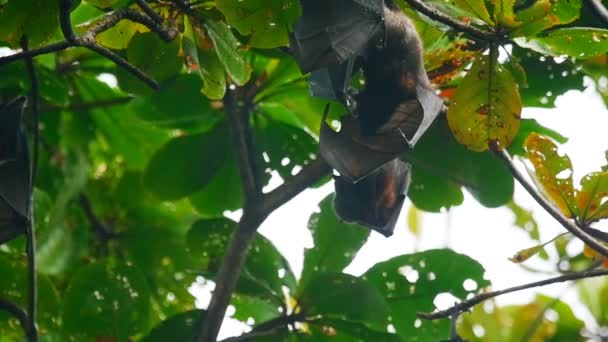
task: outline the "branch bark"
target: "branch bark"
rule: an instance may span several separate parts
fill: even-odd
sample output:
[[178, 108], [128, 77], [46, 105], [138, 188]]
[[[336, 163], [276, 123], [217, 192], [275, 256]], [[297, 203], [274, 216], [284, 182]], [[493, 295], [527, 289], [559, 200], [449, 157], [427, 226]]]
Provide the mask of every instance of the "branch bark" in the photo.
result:
[[597, 17], [603, 22], [606, 27], [608, 27], [608, 9], [602, 4], [601, 0], [587, 0], [588, 3]]
[[580, 227], [568, 219], [541, 195], [537, 190], [523, 175], [515, 166], [508, 152], [504, 149], [500, 150], [496, 147], [491, 148], [495, 155], [503, 161], [509, 169], [514, 177], [536, 201], [538, 203], [565, 228], [574, 235], [581, 240], [587, 245], [605, 257], [608, 257], [608, 247], [604, 245], [585, 230]]
[[432, 320], [449, 317], [455, 314], [461, 313], [488, 299], [496, 297], [505, 294], [542, 286], [569, 281], [602, 276], [608, 275], [608, 270], [604, 269], [598, 270], [591, 270], [575, 273], [560, 276], [509, 288], [497, 291], [489, 292], [480, 294], [468, 300], [462, 302], [449, 309], [430, 313], [418, 312], [418, 317], [429, 320]]

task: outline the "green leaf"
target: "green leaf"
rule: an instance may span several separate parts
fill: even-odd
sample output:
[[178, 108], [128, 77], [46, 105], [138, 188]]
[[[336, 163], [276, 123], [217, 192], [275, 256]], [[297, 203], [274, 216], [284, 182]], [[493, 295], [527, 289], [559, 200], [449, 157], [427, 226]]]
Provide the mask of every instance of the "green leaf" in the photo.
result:
[[526, 209], [517, 204], [515, 201], [510, 201], [506, 207], [512, 212], [514, 216], [514, 225], [520, 228], [526, 232], [530, 238], [536, 241], [539, 241], [540, 237], [538, 226], [538, 224], [533, 215], [532, 211]]
[[577, 283], [577, 285], [581, 301], [589, 310], [595, 319], [598, 325], [605, 326], [608, 324], [608, 308], [605, 304], [608, 300], [608, 279], [605, 277], [599, 277], [595, 278], [584, 279]]
[[362, 276], [379, 289], [388, 303], [390, 310], [391, 322], [400, 336], [407, 338], [414, 336], [421, 340], [435, 341], [443, 339], [449, 334], [449, 322], [445, 321], [440, 322], [418, 321], [417, 312], [429, 312], [435, 309], [433, 302], [438, 294], [447, 292], [462, 300], [469, 292], [464, 289], [463, 284], [468, 278], [476, 284], [477, 290], [490, 285], [489, 281], [483, 278], [484, 268], [476, 261], [464, 255], [445, 249], [438, 249], [412, 254], [399, 256], [383, 262], [377, 263]]
[[274, 48], [280, 46], [284, 46], [289, 44], [289, 39], [288, 35], [294, 22], [299, 18], [301, 10], [298, 1], [294, 0], [251, 1], [243, 2], [239, 0], [218, 0], [216, 3], [219, 10], [226, 16], [226, 20], [229, 25], [235, 27], [242, 35], [251, 35], [249, 45], [260, 48]]
[[237, 293], [232, 295], [231, 303], [236, 309], [233, 319], [234, 318], [251, 325], [253, 319], [254, 326], [278, 317], [281, 315], [279, 308], [276, 303], [265, 300], [257, 297], [240, 294]]
[[239, 48], [239, 44], [228, 26], [225, 23], [209, 20], [205, 22], [205, 26], [214, 46], [219, 59], [225, 67], [227, 72], [237, 85], [243, 85], [249, 80], [251, 73], [251, 69], [244, 61], [238, 49]]
[[71, 280], [65, 293], [63, 305], [63, 321], [67, 332], [71, 333], [75, 337], [93, 339], [101, 337], [112, 337], [120, 341], [126, 341], [132, 336], [142, 333], [148, 329], [150, 314], [150, 294], [143, 273], [136, 267], [113, 263], [106, 259], [86, 266], [77, 272]]
[[494, 17], [498, 24], [502, 26], [511, 27], [516, 25], [516, 20], [513, 7], [514, 9], [515, 0], [495, 0], [491, 2], [493, 2], [494, 6]]
[[544, 126], [539, 123], [534, 119], [522, 119], [520, 128], [518, 133], [509, 147], [508, 150], [512, 155], [524, 156], [525, 154], [524, 145], [527, 138], [533, 133], [543, 135], [551, 138], [557, 142], [561, 144], [567, 143], [568, 139], [556, 131]]
[[[179, 54], [180, 46], [180, 42], [176, 39], [170, 42], [166, 42], [159, 38], [157, 34], [152, 32], [144, 32], [146, 33], [136, 34], [130, 41], [126, 51], [128, 61], [135, 66], [158, 82], [162, 82], [176, 75], [183, 68], [183, 61]], [[148, 86], [131, 74], [119, 68], [118, 79], [122, 89], [139, 94], [148, 94], [151, 92]]]
[[243, 203], [243, 194], [238, 166], [236, 159], [233, 155], [230, 155], [210, 182], [199, 191], [191, 195], [189, 199], [193, 207], [202, 215], [209, 218], [218, 218], [223, 217], [223, 213], [228, 210], [233, 211], [242, 207]]
[[319, 315], [323, 318], [327, 318], [361, 323], [375, 330], [384, 331], [388, 324], [389, 309], [385, 300], [379, 291], [373, 285], [362, 279], [346, 274], [329, 272], [315, 274], [301, 291], [297, 301], [307, 316], [312, 317]]
[[192, 128], [192, 126], [204, 129], [209, 129], [222, 117], [220, 112], [215, 111], [211, 109], [210, 102], [205, 97], [201, 96], [200, 91], [203, 85], [201, 80], [197, 77], [193, 75], [179, 75], [178, 77], [163, 84], [159, 90], [153, 95], [136, 97], [129, 105], [131, 110], [141, 118], [156, 125], [163, 127]]
[[312, 235], [314, 243], [314, 247], [305, 249], [304, 262], [303, 270], [301, 275], [300, 286], [305, 288], [308, 283], [317, 273], [332, 272], [341, 272], [354, 258], [359, 250], [367, 240], [371, 230], [361, 226], [342, 223], [335, 213], [333, 206], [334, 195], [332, 194], [322, 200], [319, 204], [320, 212], [312, 214], [307, 225]]
[[581, 189], [577, 193], [576, 198], [578, 209], [579, 207], [581, 222], [588, 223], [604, 218], [608, 218], [608, 172], [595, 172], [586, 175], [581, 180]]
[[195, 339], [195, 334], [198, 330], [202, 310], [193, 310], [178, 314], [167, 319], [155, 327], [142, 341], [145, 342], [155, 342], [178, 341], [191, 341]]
[[127, 48], [132, 38], [137, 34], [149, 31], [147, 27], [142, 24], [125, 19], [123, 19], [107, 30], [102, 32], [95, 37], [97, 42], [102, 45], [111, 49], [123, 50]]
[[144, 183], [147, 189], [162, 199], [173, 200], [187, 196], [203, 188], [210, 182], [220, 169], [231, 150], [229, 149], [228, 134], [226, 126], [220, 123], [212, 130], [204, 133], [177, 137], [171, 140], [153, 155], [144, 173]]
[[528, 37], [533, 36], [549, 28], [570, 23], [576, 20], [579, 16], [582, 5], [582, 0], [537, 0], [529, 7], [517, 12], [516, 19], [520, 25], [508, 35], [511, 37]]
[[526, 155], [533, 165], [535, 169], [536, 178], [535, 180], [538, 184], [545, 197], [554, 203], [561, 212], [568, 217], [572, 217], [577, 216], [579, 212], [576, 201], [576, 193], [573, 186], [572, 175], [573, 170], [570, 158], [566, 155], [560, 156], [554, 143], [549, 139], [535, 133], [531, 133], [527, 139], [525, 145]]
[[[259, 234], [256, 234], [239, 280], [236, 291], [240, 294], [261, 298], [277, 306], [282, 303], [284, 285], [293, 292], [295, 289], [295, 277], [288, 263], [276, 249], [272, 243]], [[199, 269], [205, 277], [214, 276], [218, 270], [228, 242], [236, 227], [236, 223], [227, 219], [211, 219], [207, 220], [200, 220], [194, 223], [187, 235], [188, 247], [191, 252], [203, 256], [202, 264]]]
[[225, 75], [224, 68], [217, 55], [211, 47], [211, 43], [201, 29], [192, 25], [191, 21], [187, 16], [183, 18], [185, 30], [182, 36], [182, 45], [185, 57], [185, 64], [189, 73], [193, 73], [203, 79], [204, 85], [201, 90], [205, 95], [211, 99], [218, 100], [223, 98], [226, 87]]
[[58, 11], [57, 1], [51, 0], [12, 0], [5, 4], [0, 6], [0, 40], [7, 42], [14, 48], [18, 47], [23, 34], [27, 36], [30, 48], [35, 48], [49, 43], [59, 24], [57, 15]]
[[413, 165], [412, 182], [408, 195], [417, 207], [424, 210], [437, 212], [443, 207], [447, 208], [461, 204], [463, 197], [459, 186], [463, 186], [483, 205], [489, 207], [497, 207], [507, 203], [512, 199], [514, 185], [513, 178], [510, 172], [503, 163], [489, 152], [482, 153], [472, 152], [456, 141], [449, 129], [445, 119], [441, 118], [435, 122], [418, 143], [412, 152], [406, 152], [401, 158]]
[[579, 59], [586, 59], [605, 54], [608, 50], [608, 30], [592, 28], [573, 27], [571, 28], [562, 28], [554, 30], [545, 35], [535, 37], [528, 39], [523, 38], [515, 40], [518, 45], [525, 47], [550, 56], [560, 56], [565, 55]]
[[489, 13], [483, 0], [453, 0], [454, 4], [470, 13], [474, 14], [476, 17], [481, 19], [485, 22], [491, 25], [494, 25], [494, 21], [491, 18]]
[[520, 125], [521, 101], [517, 86], [510, 73], [499, 64], [492, 52], [492, 54], [478, 58], [459, 86], [448, 110], [448, 123], [457, 140], [473, 151], [482, 151], [487, 150], [490, 144], [495, 142], [502, 148], [507, 147], [515, 137]]
[[[28, 287], [28, 270], [25, 256], [20, 255], [16, 256], [10, 255], [4, 252], [0, 252], [0, 282], [0, 292], [4, 300], [9, 300], [24, 309], [27, 307], [28, 299], [27, 291]], [[60, 308], [59, 295], [55, 287], [48, 277], [39, 273], [37, 280], [38, 292], [37, 311], [38, 309], [38, 328], [44, 330], [58, 330], [60, 324], [57, 318]], [[15, 340], [9, 339], [9, 341], [20, 341], [25, 340], [21, 326], [15, 320], [13, 316], [3, 311], [0, 311], [0, 328], [1, 336], [12, 336]]]
[[109, 8], [124, 0], [84, 0], [88, 3], [96, 7], [104, 9], [107, 8]]
[[312, 330], [312, 337], [314, 341], [348, 342], [372, 341], [377, 342], [398, 342], [403, 340], [397, 335], [383, 331], [377, 331], [369, 328], [363, 324], [354, 322], [334, 319], [324, 319], [314, 320], [309, 323]]

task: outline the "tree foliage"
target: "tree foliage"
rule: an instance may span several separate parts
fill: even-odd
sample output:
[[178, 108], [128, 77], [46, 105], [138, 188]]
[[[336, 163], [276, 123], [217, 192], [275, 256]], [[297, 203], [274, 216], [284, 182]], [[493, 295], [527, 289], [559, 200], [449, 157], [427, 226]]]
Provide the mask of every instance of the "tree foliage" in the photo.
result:
[[[244, 221], [252, 198], [242, 168], [248, 166], [259, 189], [268, 184], [272, 174], [279, 175], [285, 184], [261, 199], [265, 216], [304, 189], [329, 182], [329, 169], [320, 166], [317, 141], [325, 101], [310, 96], [306, 79], [285, 48], [301, 10], [297, 0], [138, 1], [126, 0], [0, 0], [0, 104], [39, 88], [40, 123], [33, 116], [36, 97], [30, 96], [25, 123], [31, 138], [40, 135], [33, 206], [37, 245], [38, 333], [41, 341], [158, 341], [194, 339], [211, 314], [196, 307], [191, 288], [211, 283], [221, 273], [222, 257]], [[564, 136], [521, 114], [524, 107], [553, 107], [557, 95], [591, 86], [608, 102], [608, 20], [593, 1], [572, 0], [500, 1], [407, 1], [398, 3], [414, 21], [423, 41], [427, 73], [449, 107], [414, 148], [400, 157], [414, 166], [408, 197], [418, 211], [437, 212], [462, 205], [464, 189], [486, 208], [508, 206], [539, 247], [521, 251], [526, 259], [545, 249], [531, 214], [513, 202], [514, 172], [497, 154], [498, 148], [530, 161], [537, 188], [564, 219], [601, 243], [608, 243], [605, 233], [590, 226], [608, 215], [608, 169], [600, 166], [574, 186], [571, 160], [558, 152]], [[491, 285], [480, 262], [446, 248], [402, 255], [373, 265], [361, 277], [343, 273], [371, 234], [365, 228], [340, 222], [332, 209], [332, 195], [322, 200], [308, 222], [315, 246], [305, 251], [303, 273], [297, 275], [273, 243], [253, 229], [249, 254], [241, 270], [232, 270], [238, 277], [230, 302], [234, 309], [233, 317], [253, 329], [250, 338], [262, 341], [433, 341], [450, 338], [450, 322], [425, 320], [417, 313], [434, 311], [436, 296], [448, 293], [462, 301], [483, 293]], [[497, 306], [491, 300], [467, 313], [452, 312], [459, 334], [471, 341], [578, 341], [595, 333], [562, 300], [539, 295], [526, 305]], [[28, 302], [25, 235], [0, 246], [0, 298], [25, 308]], [[576, 272], [595, 267], [603, 252], [588, 246], [574, 254], [564, 246], [577, 238], [567, 235], [547, 245], [559, 255], [554, 274]], [[580, 281], [580, 296], [600, 327], [608, 326], [608, 314], [603, 306], [608, 289], [605, 277]], [[17, 318], [0, 310], [0, 342], [23, 341], [24, 333]], [[28, 55], [19, 55], [24, 40], [30, 43], [37, 80], [28, 73]], [[244, 208], [246, 212], [240, 224], [227, 218], [224, 213]], [[329, 116], [334, 120], [346, 111], [336, 102]], [[239, 153], [239, 136], [256, 154]], [[448, 20], [424, 10], [434, 8]], [[244, 117], [239, 127], [230, 117]]]

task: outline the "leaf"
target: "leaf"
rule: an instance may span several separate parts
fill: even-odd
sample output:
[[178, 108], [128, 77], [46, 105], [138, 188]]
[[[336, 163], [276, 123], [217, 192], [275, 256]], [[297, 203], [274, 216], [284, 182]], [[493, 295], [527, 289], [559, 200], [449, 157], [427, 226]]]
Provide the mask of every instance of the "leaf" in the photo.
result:
[[528, 39], [521, 38], [515, 40], [518, 45], [551, 56], [560, 56], [565, 55], [579, 59], [586, 59], [605, 54], [608, 50], [608, 30], [592, 28], [573, 27], [571, 28], [562, 28], [554, 30], [545, 35], [535, 37]]
[[159, 90], [154, 94], [149, 96], [137, 96], [129, 105], [130, 109], [141, 118], [158, 126], [165, 127], [172, 127], [188, 129], [194, 127], [204, 130], [209, 129], [221, 119], [221, 112], [212, 110], [209, 100], [200, 95], [200, 90], [202, 87], [202, 81], [197, 77], [193, 75], [179, 75], [179, 76], [163, 84]]
[[509, 34], [510, 37], [528, 37], [533, 36], [549, 28], [560, 25], [568, 24], [574, 21], [579, 17], [582, 5], [582, 0], [539, 0], [534, 2], [531, 6], [517, 12], [516, 17], [516, 21], [522, 24]]
[[421, 235], [421, 224], [423, 212], [418, 209], [415, 205], [411, 205], [408, 211], [407, 218], [407, 224], [410, 231], [415, 237], [419, 239]]
[[113, 26], [97, 35], [95, 38], [98, 43], [111, 49], [123, 50], [127, 48], [133, 36], [139, 33], [148, 32], [149, 30], [145, 25], [125, 19], [123, 19]]
[[[272, 243], [259, 234], [256, 234], [236, 288], [236, 293], [260, 298], [277, 306], [282, 302], [284, 287], [295, 292], [295, 277], [288, 263], [276, 249]], [[196, 255], [204, 255], [199, 270], [205, 278], [214, 276], [218, 270], [226, 247], [236, 227], [236, 223], [225, 218], [221, 219], [197, 220], [192, 226], [187, 236], [188, 248], [190, 252]]]
[[524, 230], [528, 234], [531, 239], [538, 241], [540, 237], [539, 233], [538, 224], [533, 215], [532, 211], [526, 209], [522, 207], [515, 202], [512, 201], [507, 204], [507, 208], [511, 210], [515, 218], [514, 225]]
[[57, 2], [53, 0], [12, 0], [7, 3], [0, 6], [0, 37], [0, 41], [8, 42], [12, 48], [17, 48], [23, 35], [27, 36], [30, 48], [35, 48], [49, 43], [59, 24], [57, 13], [58, 9]]
[[453, 101], [448, 110], [448, 123], [457, 140], [473, 151], [482, 151], [487, 150], [490, 144], [495, 142], [502, 148], [507, 147], [517, 134], [520, 124], [520, 115], [522, 107], [517, 85], [508, 71], [499, 65], [493, 54], [489, 56], [481, 56], [473, 65], [456, 91]]
[[148, 327], [150, 316], [150, 294], [143, 273], [135, 267], [113, 263], [106, 259], [86, 266], [78, 271], [72, 278], [65, 293], [63, 305], [63, 320], [66, 331], [79, 338], [86, 338], [90, 340], [100, 336], [113, 337], [119, 341], [126, 341], [129, 337], [145, 331]]
[[379, 331], [371, 329], [363, 324], [359, 323], [335, 319], [318, 319], [310, 322], [309, 324], [312, 331], [312, 339], [319, 342], [323, 341], [340, 342], [356, 342], [363, 341], [386, 342], [398, 342], [403, 340], [399, 336], [385, 331]]
[[481, 19], [490, 25], [494, 25], [494, 21], [492, 19], [487, 9], [484, 1], [480, 0], [454, 0], [453, 2], [459, 7], [463, 9]]
[[445, 249], [438, 249], [412, 254], [399, 256], [376, 264], [362, 276], [380, 290], [389, 305], [391, 321], [399, 335], [407, 339], [415, 335], [419, 340], [437, 341], [445, 338], [449, 332], [449, 322], [445, 321], [438, 322], [418, 321], [417, 312], [429, 312], [435, 309], [433, 302], [438, 294], [448, 292], [459, 298], [464, 298], [469, 292], [464, 289], [463, 284], [466, 280], [474, 281], [478, 290], [491, 284], [483, 276], [485, 270], [478, 262], [464, 255]]
[[577, 282], [578, 292], [582, 303], [591, 313], [599, 326], [606, 326], [608, 323], [608, 307], [604, 304], [608, 299], [608, 278], [604, 277], [597, 277], [595, 278], [588, 278]]
[[111, 7], [124, 0], [84, 0], [88, 3], [96, 7], [104, 9], [107, 8]]
[[361, 323], [373, 329], [383, 331], [388, 323], [388, 306], [381, 294], [372, 284], [360, 278], [345, 274], [328, 272], [329, 273], [317, 273], [301, 290], [297, 301], [308, 317], [319, 315], [323, 318], [328, 318]]
[[341, 222], [334, 212], [333, 203], [334, 195], [330, 194], [319, 203], [320, 212], [311, 214], [308, 224], [308, 228], [311, 232], [314, 243], [314, 247], [305, 249], [303, 270], [300, 279], [300, 288], [306, 287], [308, 283], [317, 273], [330, 272], [340, 272], [351, 263], [357, 253], [367, 240], [371, 230], [361, 226], [348, 224]]
[[155, 342], [178, 341], [190, 341], [194, 340], [196, 331], [197, 333], [202, 310], [192, 310], [175, 315], [165, 320], [155, 327], [142, 341], [145, 342]]
[[202, 30], [197, 27], [193, 26], [189, 18], [185, 15], [184, 20], [185, 31], [182, 37], [182, 44], [185, 62], [188, 72], [197, 75], [203, 80], [204, 84], [201, 90], [205, 95], [211, 99], [217, 100], [222, 99], [225, 93], [226, 85], [224, 68], [212, 48], [212, 44]]
[[515, 0], [493, 0], [494, 6], [494, 17], [498, 24], [503, 25], [501, 26], [511, 27], [516, 25], [516, 21], [514, 12], [513, 8], [515, 4]]
[[408, 197], [416, 207], [429, 212], [440, 212], [443, 208], [448, 209], [452, 207], [461, 205], [465, 199], [461, 189], [461, 186], [448, 178], [440, 177], [426, 170], [414, 170], [412, 173], [412, 182], [408, 193]]
[[576, 192], [573, 186], [572, 175], [572, 163], [567, 155], [560, 156], [554, 143], [549, 139], [535, 133], [531, 133], [527, 139], [525, 145], [526, 156], [531, 162], [535, 168], [536, 180], [545, 197], [555, 204], [560, 211], [567, 217], [571, 218], [578, 215], [579, 211], [575, 200], [576, 196]]
[[549, 137], [561, 144], [567, 143], [568, 139], [557, 132], [549, 128], [544, 126], [539, 123], [534, 119], [522, 119], [520, 128], [518, 133], [509, 147], [508, 150], [512, 155], [516, 155], [523, 156], [525, 155], [524, 145], [527, 138], [533, 133]]
[[608, 218], [608, 172], [596, 172], [585, 175], [581, 180], [581, 189], [577, 192], [576, 197], [577, 206], [579, 209], [580, 215], [579, 217], [583, 223], [589, 223], [604, 218]]
[[238, 49], [239, 44], [228, 26], [224, 23], [211, 20], [207, 20], [205, 23], [205, 28], [214, 45], [217, 54], [219, 59], [225, 67], [227, 72], [237, 85], [243, 85], [249, 80], [251, 72], [250, 68], [243, 59]]
[[144, 183], [147, 189], [163, 200], [175, 200], [192, 194], [206, 186], [218, 172], [223, 164], [226, 157], [230, 152], [226, 126], [222, 122], [210, 131], [198, 134], [177, 137], [171, 140], [154, 154], [144, 172]]
[[[176, 75], [182, 69], [183, 63], [182, 59], [178, 55], [180, 48], [180, 42], [176, 39], [170, 42], [166, 42], [161, 39], [154, 32], [146, 32], [135, 35], [130, 41], [126, 51], [128, 61], [135, 66], [158, 82], [162, 82]], [[151, 94], [150, 89], [141, 81], [134, 76], [119, 68], [117, 75], [119, 83], [122, 89], [138, 94]]]
[[509, 260], [515, 263], [522, 263], [524, 262], [533, 256], [540, 253], [544, 251], [544, 247], [549, 244], [555, 241], [568, 233], [562, 233], [552, 239], [548, 241], [529, 248], [524, 249], [517, 252], [514, 256], [509, 258]]
[[238, 0], [216, 0], [217, 7], [226, 17], [227, 24], [234, 27], [243, 35], [251, 35], [249, 45], [260, 48], [273, 48], [288, 45], [289, 41], [288, 35], [293, 25], [300, 15], [301, 11], [299, 4], [296, 0], [249, 1], [245, 2]]

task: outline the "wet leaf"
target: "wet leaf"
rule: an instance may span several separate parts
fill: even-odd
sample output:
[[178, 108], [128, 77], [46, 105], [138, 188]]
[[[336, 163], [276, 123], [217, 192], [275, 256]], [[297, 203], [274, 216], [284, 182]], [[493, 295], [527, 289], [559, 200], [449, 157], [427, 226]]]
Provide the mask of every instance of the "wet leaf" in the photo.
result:
[[492, 53], [491, 56], [483, 56], [479, 57], [460, 85], [448, 110], [448, 123], [457, 140], [473, 151], [486, 151], [491, 143], [496, 143], [503, 148], [507, 147], [517, 134], [520, 125], [521, 101], [517, 86], [510, 73], [499, 64]]
[[571, 218], [576, 216], [579, 212], [575, 199], [577, 194], [573, 186], [572, 173], [572, 163], [567, 155], [559, 156], [556, 145], [549, 139], [533, 132], [527, 139], [525, 145], [526, 156], [531, 162], [534, 167], [536, 176], [535, 179], [544, 195], [548, 199], [567, 217]]

